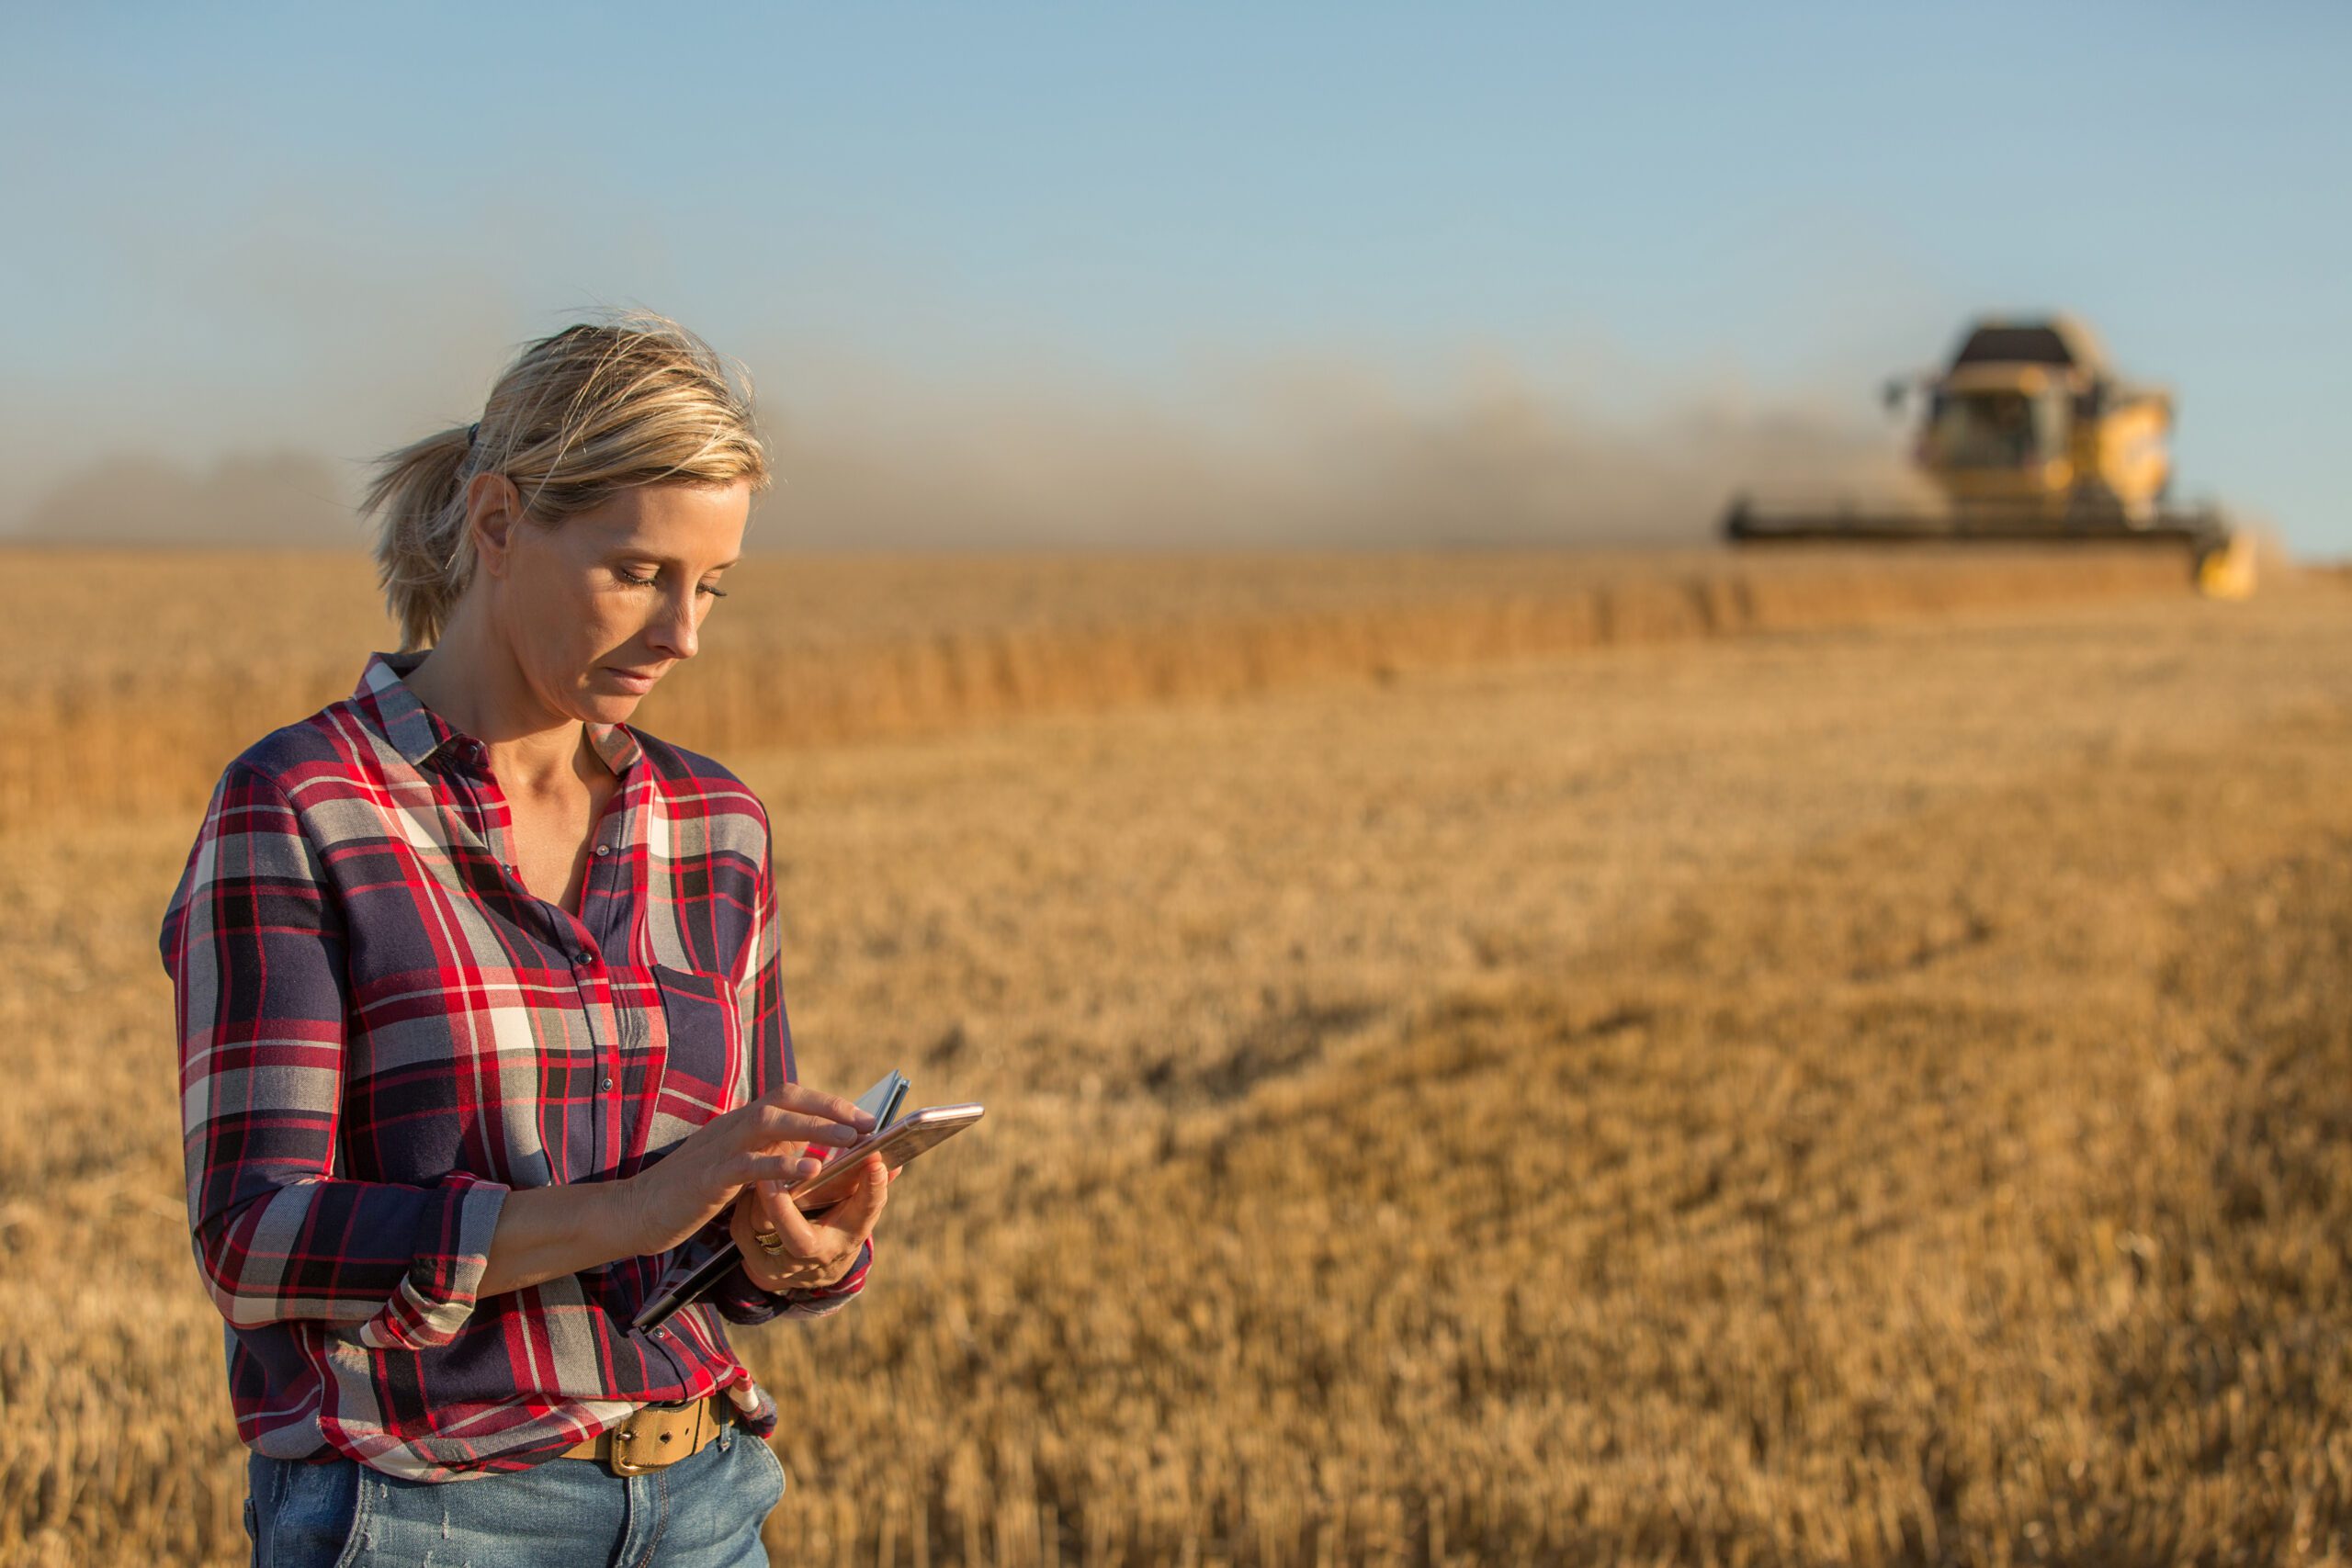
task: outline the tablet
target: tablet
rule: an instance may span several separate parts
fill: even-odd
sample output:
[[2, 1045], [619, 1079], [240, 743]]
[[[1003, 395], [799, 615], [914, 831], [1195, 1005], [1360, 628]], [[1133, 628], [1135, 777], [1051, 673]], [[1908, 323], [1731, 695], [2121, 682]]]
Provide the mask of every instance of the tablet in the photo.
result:
[[[826, 1156], [821, 1168], [789, 1190], [787, 1195], [805, 1212], [817, 1212], [835, 1202], [854, 1183], [856, 1168], [868, 1154], [880, 1154], [888, 1167], [900, 1166], [979, 1120], [985, 1108], [977, 1102], [919, 1109]], [[632, 1329], [653, 1330], [682, 1307], [700, 1298], [734, 1267], [741, 1256], [730, 1235], [722, 1230], [719, 1243], [707, 1257], [681, 1258], [663, 1277], [653, 1295], [631, 1320]]]

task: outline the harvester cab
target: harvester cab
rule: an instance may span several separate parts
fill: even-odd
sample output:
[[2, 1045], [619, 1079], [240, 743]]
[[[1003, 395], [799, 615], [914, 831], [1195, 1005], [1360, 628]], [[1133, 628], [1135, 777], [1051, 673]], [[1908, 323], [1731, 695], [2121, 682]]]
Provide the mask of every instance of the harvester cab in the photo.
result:
[[1726, 536], [1743, 544], [1795, 539], [1897, 540], [2115, 540], [2186, 549], [2199, 590], [2218, 597], [2243, 597], [2253, 589], [2251, 542], [2217, 509], [2167, 510], [2173, 401], [2168, 390], [2125, 381], [2113, 372], [2093, 333], [2080, 321], [2063, 316], [2036, 321], [1985, 320], [1972, 325], [1945, 370], [1885, 384], [1889, 410], [1918, 409], [1913, 462], [1942, 499], [1933, 512], [1865, 508], [1849, 502], [1774, 512], [1738, 499], [1724, 520]]

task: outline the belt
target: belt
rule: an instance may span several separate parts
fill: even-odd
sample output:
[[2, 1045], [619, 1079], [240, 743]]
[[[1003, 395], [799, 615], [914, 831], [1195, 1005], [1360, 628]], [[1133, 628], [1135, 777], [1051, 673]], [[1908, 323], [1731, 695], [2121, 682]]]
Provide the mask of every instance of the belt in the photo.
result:
[[641, 1405], [621, 1423], [564, 1450], [560, 1458], [605, 1461], [615, 1474], [631, 1475], [663, 1468], [701, 1450], [716, 1438], [722, 1427], [733, 1420], [733, 1401], [722, 1392], [686, 1404]]

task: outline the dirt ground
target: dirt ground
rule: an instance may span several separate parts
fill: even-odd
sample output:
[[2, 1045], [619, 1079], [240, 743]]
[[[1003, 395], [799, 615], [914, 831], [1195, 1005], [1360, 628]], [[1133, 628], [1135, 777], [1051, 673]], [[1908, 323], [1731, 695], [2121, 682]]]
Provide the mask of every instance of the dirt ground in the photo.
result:
[[[830, 1321], [744, 1333], [745, 1352], [783, 1401], [789, 1490], [769, 1529], [778, 1561], [800, 1562], [2320, 1562], [2352, 1556], [2352, 1380], [2345, 1247], [2352, 1183], [2352, 593], [2315, 579], [2232, 606], [2177, 595], [1589, 650], [1103, 712], [1042, 713], [951, 734], [726, 752], [775, 818], [791, 1012], [806, 1075], [850, 1089], [900, 1064], [923, 1101], [985, 1100], [986, 1124], [908, 1170], [865, 1299]], [[239, 1561], [242, 1471], [224, 1407], [219, 1325], [187, 1253], [159, 916], [196, 823], [181, 812], [0, 832], [0, 1558]]]

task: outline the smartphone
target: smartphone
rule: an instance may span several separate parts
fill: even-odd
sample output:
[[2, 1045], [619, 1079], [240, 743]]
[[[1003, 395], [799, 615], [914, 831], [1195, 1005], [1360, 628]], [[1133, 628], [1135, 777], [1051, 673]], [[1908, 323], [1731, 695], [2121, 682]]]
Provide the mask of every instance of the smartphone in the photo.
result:
[[854, 1181], [857, 1167], [868, 1154], [882, 1154], [887, 1166], [899, 1166], [979, 1120], [984, 1108], [977, 1102], [918, 1110], [877, 1129], [854, 1145], [836, 1148], [818, 1172], [788, 1190], [787, 1193], [805, 1213], [822, 1209], [837, 1200]]
[[[818, 1172], [791, 1188], [787, 1193], [803, 1211], [816, 1211], [835, 1202], [854, 1181], [856, 1168], [867, 1154], [881, 1154], [888, 1167], [899, 1167], [979, 1120], [985, 1108], [977, 1102], [921, 1109], [875, 1131], [856, 1144], [837, 1148]], [[730, 1235], [721, 1232], [719, 1244], [706, 1257], [680, 1259], [664, 1277], [652, 1295], [631, 1320], [632, 1328], [647, 1331], [660, 1326], [673, 1314], [704, 1295], [740, 1261], [741, 1255]]]

